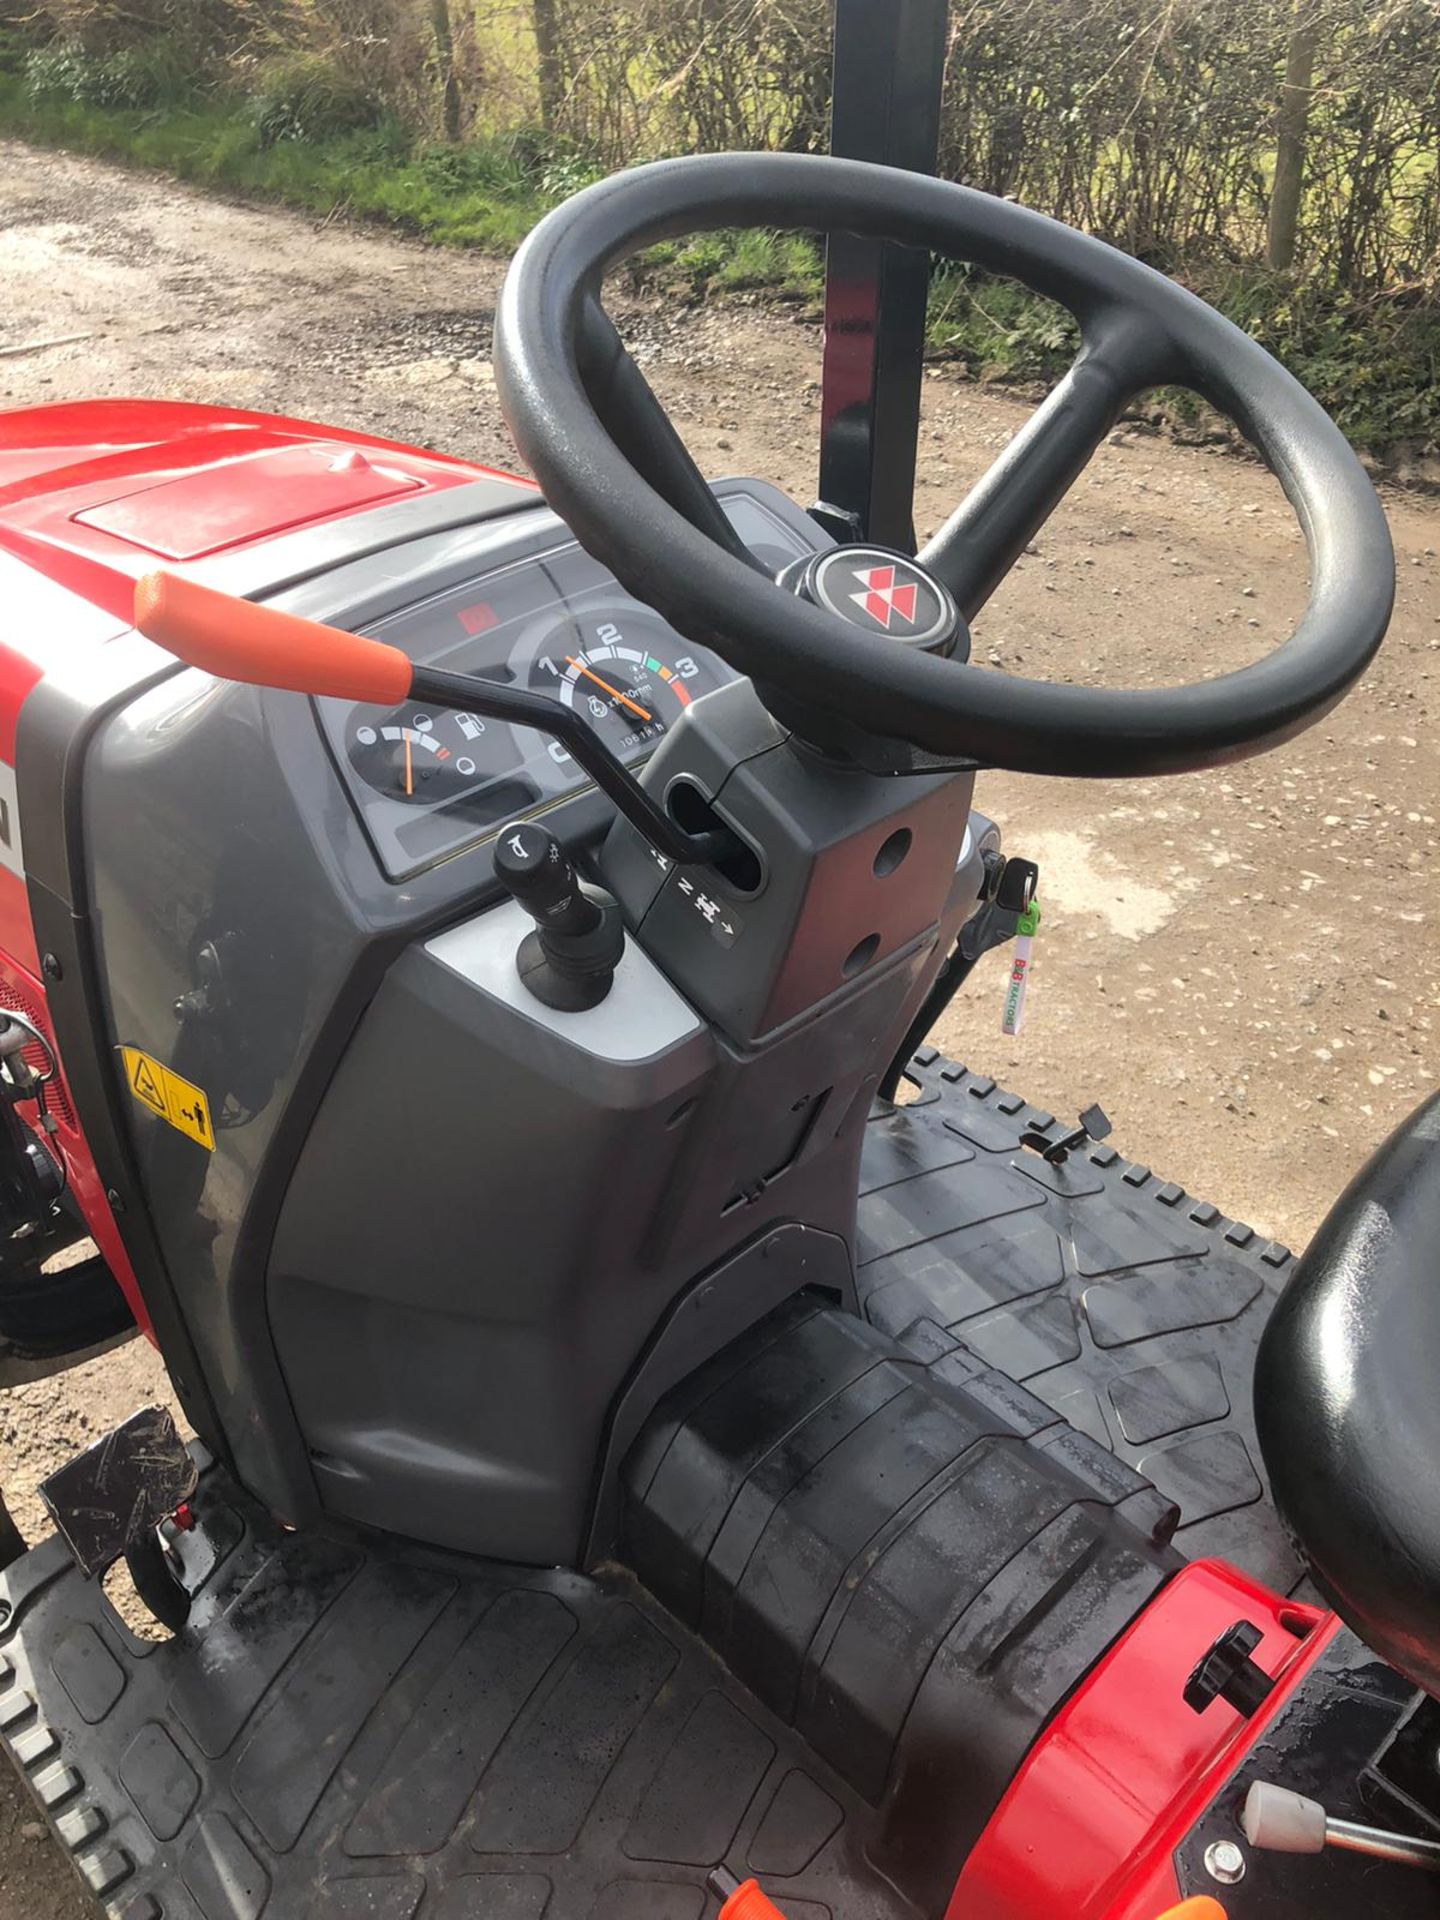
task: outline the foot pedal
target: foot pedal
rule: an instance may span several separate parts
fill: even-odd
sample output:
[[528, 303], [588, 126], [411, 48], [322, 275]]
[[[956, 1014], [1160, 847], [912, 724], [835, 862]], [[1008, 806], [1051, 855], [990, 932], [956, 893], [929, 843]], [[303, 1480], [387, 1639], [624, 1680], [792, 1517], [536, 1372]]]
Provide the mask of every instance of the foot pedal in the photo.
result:
[[137, 1593], [158, 1620], [173, 1631], [183, 1624], [189, 1609], [189, 1595], [171, 1569], [157, 1529], [183, 1512], [198, 1483], [198, 1470], [168, 1411], [159, 1407], [144, 1408], [52, 1474], [37, 1491], [81, 1571], [89, 1578], [100, 1578], [121, 1556], [127, 1560]]

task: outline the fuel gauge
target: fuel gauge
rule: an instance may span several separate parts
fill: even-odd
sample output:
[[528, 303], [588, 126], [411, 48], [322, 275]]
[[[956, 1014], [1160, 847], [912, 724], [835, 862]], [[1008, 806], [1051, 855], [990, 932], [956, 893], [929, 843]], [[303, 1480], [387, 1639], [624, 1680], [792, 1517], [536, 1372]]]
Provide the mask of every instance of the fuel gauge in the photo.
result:
[[440, 805], [515, 767], [520, 757], [509, 725], [466, 713], [401, 710], [382, 719], [358, 719], [350, 728], [349, 759], [363, 780], [377, 792], [404, 803], [427, 806]]

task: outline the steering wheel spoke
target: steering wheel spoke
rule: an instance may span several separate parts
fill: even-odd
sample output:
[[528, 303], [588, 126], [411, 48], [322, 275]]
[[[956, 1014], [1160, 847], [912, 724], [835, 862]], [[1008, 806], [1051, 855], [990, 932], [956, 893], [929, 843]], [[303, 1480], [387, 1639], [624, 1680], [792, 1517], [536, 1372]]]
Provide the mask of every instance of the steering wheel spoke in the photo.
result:
[[967, 621], [972, 621], [1073, 485], [1126, 406], [1136, 395], [1173, 373], [1167, 347], [1154, 328], [1123, 314], [1106, 314], [1087, 327], [1085, 344], [1072, 366], [918, 556], [922, 564], [950, 587]]
[[578, 344], [579, 369], [584, 387], [599, 420], [628, 462], [673, 509], [724, 551], [758, 567], [691, 456], [676, 428], [626, 347], [595, 293], [584, 301]]

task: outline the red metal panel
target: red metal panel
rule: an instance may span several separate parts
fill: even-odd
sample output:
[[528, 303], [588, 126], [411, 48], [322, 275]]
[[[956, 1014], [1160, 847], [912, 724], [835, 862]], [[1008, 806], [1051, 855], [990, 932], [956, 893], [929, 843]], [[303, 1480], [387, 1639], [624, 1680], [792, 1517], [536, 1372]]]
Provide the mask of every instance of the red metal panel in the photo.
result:
[[[1181, 1897], [1170, 1862], [1174, 1847], [1339, 1627], [1335, 1616], [1288, 1602], [1222, 1562], [1195, 1562], [1175, 1577], [1068, 1701], [1027, 1759], [968, 1861], [954, 1892], [947, 1920], [1054, 1920], [1152, 1920]], [[1254, 1659], [1280, 1682], [1264, 1708], [1249, 1721], [1221, 1700], [1198, 1715], [1184, 1704], [1181, 1693], [1193, 1667], [1220, 1633], [1242, 1617], [1263, 1630]]]
[[[34, 952], [23, 883], [7, 872], [0, 871], [0, 1006], [20, 1013], [46, 1036], [58, 1063], [57, 1078], [48, 1091], [48, 1106], [57, 1128], [49, 1143], [63, 1158], [67, 1183], [97, 1247], [125, 1295], [141, 1331], [153, 1340], [149, 1317], [102, 1184], [77, 1120], [50, 1022], [44, 989], [38, 976], [17, 963], [11, 943], [16, 915], [24, 911], [28, 951]], [[43, 1051], [37, 1048], [26, 1056], [36, 1068], [44, 1067]], [[18, 1110], [27, 1117], [34, 1111], [27, 1106]]]
[[209, 465], [221, 455], [220, 438], [231, 443], [235, 455], [263, 447], [319, 438], [419, 457], [437, 470], [449, 469], [458, 481], [490, 470], [451, 455], [416, 449], [350, 429], [326, 427], [288, 417], [174, 401], [108, 399], [62, 403], [0, 412], [0, 501], [89, 485], [125, 466], [137, 474]]
[[[434, 492], [487, 476], [532, 491], [531, 483], [450, 456], [405, 447], [376, 437], [284, 418], [169, 402], [99, 401], [0, 413], [0, 547], [81, 602], [128, 622], [135, 578], [153, 564], [154, 554], [183, 543], [190, 558], [222, 546], [255, 544], [297, 524], [362, 511], [396, 491]], [[44, 668], [44, 652], [75, 644], [86, 623], [78, 607], [74, 618], [41, 623], [5, 621], [5, 645]], [[300, 478], [311, 460], [323, 468], [311, 486]], [[347, 453], [359, 452], [362, 465], [337, 467]], [[377, 474], [385, 477], [385, 493], [375, 492]], [[147, 488], [159, 496], [145, 504]]]

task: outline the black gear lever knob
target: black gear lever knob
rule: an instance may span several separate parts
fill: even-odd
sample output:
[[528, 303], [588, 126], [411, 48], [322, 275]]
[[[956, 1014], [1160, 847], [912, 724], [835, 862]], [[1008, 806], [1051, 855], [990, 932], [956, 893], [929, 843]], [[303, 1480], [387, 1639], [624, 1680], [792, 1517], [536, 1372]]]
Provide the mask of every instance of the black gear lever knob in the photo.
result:
[[617, 903], [598, 889], [584, 887], [561, 843], [546, 829], [532, 822], [519, 822], [503, 828], [496, 843], [495, 869], [515, 900], [536, 921], [536, 931], [522, 939], [516, 955], [517, 970], [528, 991], [543, 1004], [559, 1011], [580, 1012], [599, 1004], [609, 993], [615, 969], [624, 954], [624, 926]]

